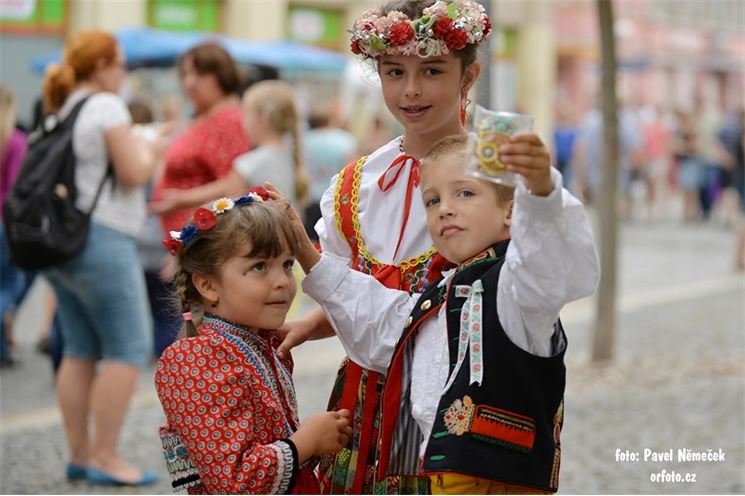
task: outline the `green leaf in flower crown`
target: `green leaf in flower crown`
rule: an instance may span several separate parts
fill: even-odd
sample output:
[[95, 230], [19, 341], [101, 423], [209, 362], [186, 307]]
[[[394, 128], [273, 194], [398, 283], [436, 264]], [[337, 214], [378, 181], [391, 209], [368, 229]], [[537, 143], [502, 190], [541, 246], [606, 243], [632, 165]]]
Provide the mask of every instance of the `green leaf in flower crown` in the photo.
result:
[[435, 20], [429, 15], [424, 15], [417, 20], [418, 24], [415, 30], [418, 33], [425, 33], [427, 29], [431, 27]]
[[449, 2], [447, 6], [448, 17], [451, 19], [455, 20], [456, 19], [458, 15], [456, 10], [456, 6], [455, 2]]
[[384, 40], [378, 36], [373, 34], [371, 37], [370, 42], [370, 46], [373, 50], [378, 51], [382, 51], [386, 49], [386, 44]]

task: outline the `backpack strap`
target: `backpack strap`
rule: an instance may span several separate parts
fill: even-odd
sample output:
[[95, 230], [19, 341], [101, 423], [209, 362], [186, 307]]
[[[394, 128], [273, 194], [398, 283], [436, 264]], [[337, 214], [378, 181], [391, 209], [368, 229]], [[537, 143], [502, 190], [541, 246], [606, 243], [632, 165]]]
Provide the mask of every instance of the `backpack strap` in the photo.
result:
[[[79, 102], [77, 102], [73, 107], [69, 113], [58, 125], [67, 128], [71, 128], [73, 127], [84, 104], [87, 102], [91, 95], [83, 97]], [[110, 178], [112, 179], [112, 192], [114, 191], [115, 185], [112, 162], [109, 159], [106, 172], [98, 187], [92, 204], [88, 214], [90, 216], [97, 205], [100, 195], [107, 180]]]
[[93, 212], [98, 202], [100, 195], [107, 180], [111, 178], [112, 180], [112, 194], [115, 187], [115, 182], [113, 174], [113, 166], [111, 160], [108, 163], [106, 172], [98, 187], [92, 204], [88, 213], [89, 217]]
[[79, 102], [75, 104], [67, 115], [62, 121], [58, 122], [57, 126], [48, 132], [52, 131], [58, 126], [63, 126], [66, 128], [72, 128], [83, 106], [88, 100], [91, 95], [83, 97]]

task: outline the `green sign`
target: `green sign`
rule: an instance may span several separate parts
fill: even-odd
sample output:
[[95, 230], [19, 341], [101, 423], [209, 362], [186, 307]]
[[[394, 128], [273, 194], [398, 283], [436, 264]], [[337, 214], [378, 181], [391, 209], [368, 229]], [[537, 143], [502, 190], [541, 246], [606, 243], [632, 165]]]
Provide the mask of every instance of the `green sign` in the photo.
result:
[[318, 45], [330, 48], [341, 48], [344, 42], [343, 11], [335, 9], [320, 8], [311, 6], [290, 5], [287, 30], [289, 38], [300, 42]]
[[160, 29], [182, 31], [204, 31], [215, 32], [219, 30], [219, 15], [220, 11], [219, 0], [150, 0], [148, 4], [148, 19], [151, 26]]
[[55, 29], [64, 27], [65, 19], [65, 15], [67, 4], [66, 0], [2, 0], [0, 3], [0, 22], [4, 28], [6, 27], [11, 28], [16, 27], [26, 29], [45, 29], [50, 28]]

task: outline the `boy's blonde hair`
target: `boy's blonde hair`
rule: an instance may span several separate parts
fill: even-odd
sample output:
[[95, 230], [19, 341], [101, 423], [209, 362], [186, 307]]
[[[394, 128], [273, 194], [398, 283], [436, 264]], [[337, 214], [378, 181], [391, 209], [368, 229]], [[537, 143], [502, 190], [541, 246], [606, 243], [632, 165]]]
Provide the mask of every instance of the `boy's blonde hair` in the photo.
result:
[[283, 135], [289, 133], [292, 139], [292, 156], [295, 168], [295, 195], [299, 204], [304, 205], [307, 199], [310, 181], [301, 160], [301, 148], [299, 130], [300, 118], [292, 86], [285, 82], [277, 80], [266, 80], [254, 84], [246, 91], [243, 97], [243, 104], [244, 108], [252, 109], [260, 115], [267, 117], [271, 126], [276, 133]]
[[[456, 157], [466, 163], [466, 145], [468, 140], [467, 136], [458, 134], [447, 136], [437, 141], [427, 152], [421, 159], [422, 165], [434, 163], [441, 160], [445, 157]], [[514, 199], [514, 188], [500, 184], [490, 183], [494, 188], [497, 194], [498, 203], [501, 207]]]

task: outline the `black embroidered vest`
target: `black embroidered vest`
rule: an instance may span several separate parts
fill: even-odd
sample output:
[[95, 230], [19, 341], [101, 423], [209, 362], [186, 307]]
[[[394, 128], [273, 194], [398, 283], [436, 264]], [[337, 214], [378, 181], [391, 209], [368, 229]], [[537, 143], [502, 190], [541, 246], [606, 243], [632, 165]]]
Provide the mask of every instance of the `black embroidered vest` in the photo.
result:
[[418, 461], [418, 444], [423, 438], [410, 413], [410, 370], [414, 340], [422, 322], [435, 313], [445, 298], [450, 360], [449, 376], [457, 364], [459, 347], [461, 311], [468, 298], [455, 296], [457, 286], [471, 286], [479, 279], [483, 285], [482, 304], [482, 384], [470, 383], [471, 365], [468, 351], [450, 388], [441, 397], [420, 473], [455, 472], [515, 485], [553, 492], [557, 491], [560, 457], [560, 433], [563, 421], [563, 397], [565, 386], [564, 356], [566, 337], [559, 321], [555, 324], [554, 349], [561, 343], [561, 350], [550, 357], [539, 357], [522, 350], [511, 341], [500, 324], [496, 305], [497, 283], [509, 241], [504, 241], [462, 265], [451, 281], [447, 294], [434, 284], [417, 302], [393, 356], [384, 394], [381, 448], [389, 451], [382, 462], [389, 474], [409, 472]]

